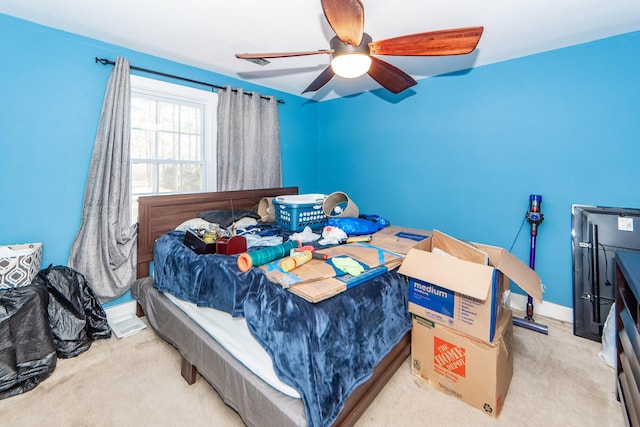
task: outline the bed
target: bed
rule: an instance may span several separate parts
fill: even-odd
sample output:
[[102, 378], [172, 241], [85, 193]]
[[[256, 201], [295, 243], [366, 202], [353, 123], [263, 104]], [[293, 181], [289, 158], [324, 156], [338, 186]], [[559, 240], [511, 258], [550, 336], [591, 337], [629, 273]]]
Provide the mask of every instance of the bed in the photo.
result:
[[[132, 287], [132, 292], [138, 303], [139, 315], [146, 315], [149, 323], [158, 335], [173, 345], [182, 354], [181, 374], [189, 384], [195, 383], [197, 373], [207, 380], [227, 404], [236, 410], [247, 425], [307, 426], [309, 408], [305, 408], [302, 399], [291, 397], [268, 384], [239, 361], [206, 331], [153, 285], [153, 279], [149, 276], [151, 263], [154, 259], [154, 246], [157, 239], [172, 231], [178, 224], [195, 217], [200, 212], [215, 209], [238, 209], [251, 210], [265, 197], [297, 194], [297, 187], [286, 187], [269, 189], [143, 197], [139, 199], [139, 227], [137, 273], [138, 279]], [[408, 356], [410, 351], [410, 332], [404, 331], [386, 354], [375, 366], [368, 380], [359, 384], [350, 392], [340, 411], [330, 422], [334, 425], [353, 425], [387, 382]], [[270, 301], [288, 297], [276, 287], [267, 286], [252, 295], [254, 302], [260, 299]], [[248, 317], [269, 323], [269, 318], [261, 318], [259, 300], [248, 313]], [[365, 286], [345, 291], [345, 298], [362, 298], [357, 292], [364, 292]], [[307, 303], [309, 311], [314, 309], [314, 304]], [[325, 305], [332, 304], [329, 300]]]

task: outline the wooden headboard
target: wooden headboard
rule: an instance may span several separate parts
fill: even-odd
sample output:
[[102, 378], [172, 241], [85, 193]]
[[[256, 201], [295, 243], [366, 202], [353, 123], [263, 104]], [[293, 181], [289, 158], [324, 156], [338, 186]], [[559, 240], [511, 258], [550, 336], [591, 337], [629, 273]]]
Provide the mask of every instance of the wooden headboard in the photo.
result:
[[257, 206], [262, 198], [298, 194], [298, 187], [283, 187], [279, 188], [232, 191], [140, 197], [138, 202], [139, 208], [138, 242], [137, 257], [137, 278], [148, 277], [150, 270], [150, 264], [153, 259], [153, 250], [156, 239], [163, 234], [174, 229], [184, 221], [197, 217], [199, 212], [214, 210], [229, 210], [233, 209], [250, 210]]

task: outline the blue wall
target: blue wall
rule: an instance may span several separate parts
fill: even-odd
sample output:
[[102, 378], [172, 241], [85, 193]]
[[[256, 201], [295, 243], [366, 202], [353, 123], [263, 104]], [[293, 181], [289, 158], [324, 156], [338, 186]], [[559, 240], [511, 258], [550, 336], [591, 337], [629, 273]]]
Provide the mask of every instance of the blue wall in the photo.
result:
[[2, 65], [0, 69], [0, 200], [0, 245], [39, 241], [44, 243], [43, 265], [66, 265], [71, 244], [80, 225], [85, 185], [105, 90], [112, 67], [94, 63], [94, 57], [106, 57], [114, 61], [117, 56], [127, 57], [132, 65], [220, 85], [242, 86], [245, 91], [254, 90], [283, 99], [286, 104], [280, 105], [283, 185], [298, 185], [303, 192], [315, 192], [317, 173], [307, 159], [316, 157], [317, 106], [303, 98], [282, 93], [217, 74], [175, 63], [116, 46], [56, 30], [0, 14], [0, 49]]
[[[284, 185], [299, 185], [302, 192], [346, 191], [363, 212], [381, 214], [396, 224], [439, 230], [461, 238], [509, 248], [521, 226], [530, 193], [542, 194], [545, 219], [539, 231], [536, 269], [546, 285], [545, 300], [572, 307], [570, 212], [571, 203], [640, 207], [635, 163], [639, 157], [640, 105], [639, 59], [640, 32], [479, 68], [465, 74], [442, 76], [421, 81], [412, 91], [396, 96], [380, 91], [316, 104], [304, 99], [98, 41], [47, 28], [0, 14], [0, 149], [0, 225], [0, 244], [44, 241], [44, 264], [66, 264], [70, 246], [79, 226], [84, 188], [104, 92], [111, 67], [95, 64], [93, 58], [125, 56], [134, 65], [222, 85], [230, 84], [276, 96], [287, 102], [280, 106]], [[529, 255], [528, 223], [524, 226], [512, 252], [526, 261]]]
[[[379, 213], [393, 223], [428, 229], [437, 229], [459, 238], [510, 248], [520, 228], [528, 207], [530, 193], [543, 195], [542, 208], [545, 219], [539, 230], [536, 248], [536, 267], [546, 287], [545, 300], [572, 308], [571, 204], [582, 204], [640, 208], [639, 181], [640, 133], [640, 31], [569, 48], [477, 68], [465, 74], [443, 76], [422, 80], [412, 93], [393, 97], [382, 91], [321, 103], [319, 149], [327, 153], [320, 168], [325, 192], [344, 190], [364, 213]], [[530, 241], [530, 224], [526, 223], [511, 252], [528, 264]]]

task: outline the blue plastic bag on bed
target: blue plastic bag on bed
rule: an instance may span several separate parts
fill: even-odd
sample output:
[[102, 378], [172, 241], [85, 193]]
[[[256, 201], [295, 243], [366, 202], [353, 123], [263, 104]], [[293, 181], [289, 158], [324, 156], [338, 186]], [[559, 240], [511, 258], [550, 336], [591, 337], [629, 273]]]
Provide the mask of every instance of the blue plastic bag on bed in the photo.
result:
[[342, 229], [348, 236], [372, 234], [388, 226], [389, 222], [385, 219], [376, 215], [362, 215], [358, 218], [352, 217], [346, 217], [330, 218], [327, 223], [327, 226], [333, 226]]

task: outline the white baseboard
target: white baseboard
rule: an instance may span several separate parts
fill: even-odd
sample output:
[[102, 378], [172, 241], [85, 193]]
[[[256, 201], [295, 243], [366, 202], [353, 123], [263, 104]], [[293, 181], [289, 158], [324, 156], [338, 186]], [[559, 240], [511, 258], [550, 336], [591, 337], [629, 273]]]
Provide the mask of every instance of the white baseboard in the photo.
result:
[[112, 322], [123, 318], [134, 316], [136, 315], [136, 301], [130, 301], [128, 302], [112, 306], [105, 309], [104, 310], [107, 316], [108, 321]]
[[[534, 321], [536, 314], [557, 320], [570, 323], [573, 323], [573, 310], [572, 308], [548, 302], [537, 303], [534, 299]], [[528, 300], [528, 296], [510, 292], [510, 307], [515, 310], [526, 312], [526, 305]]]

